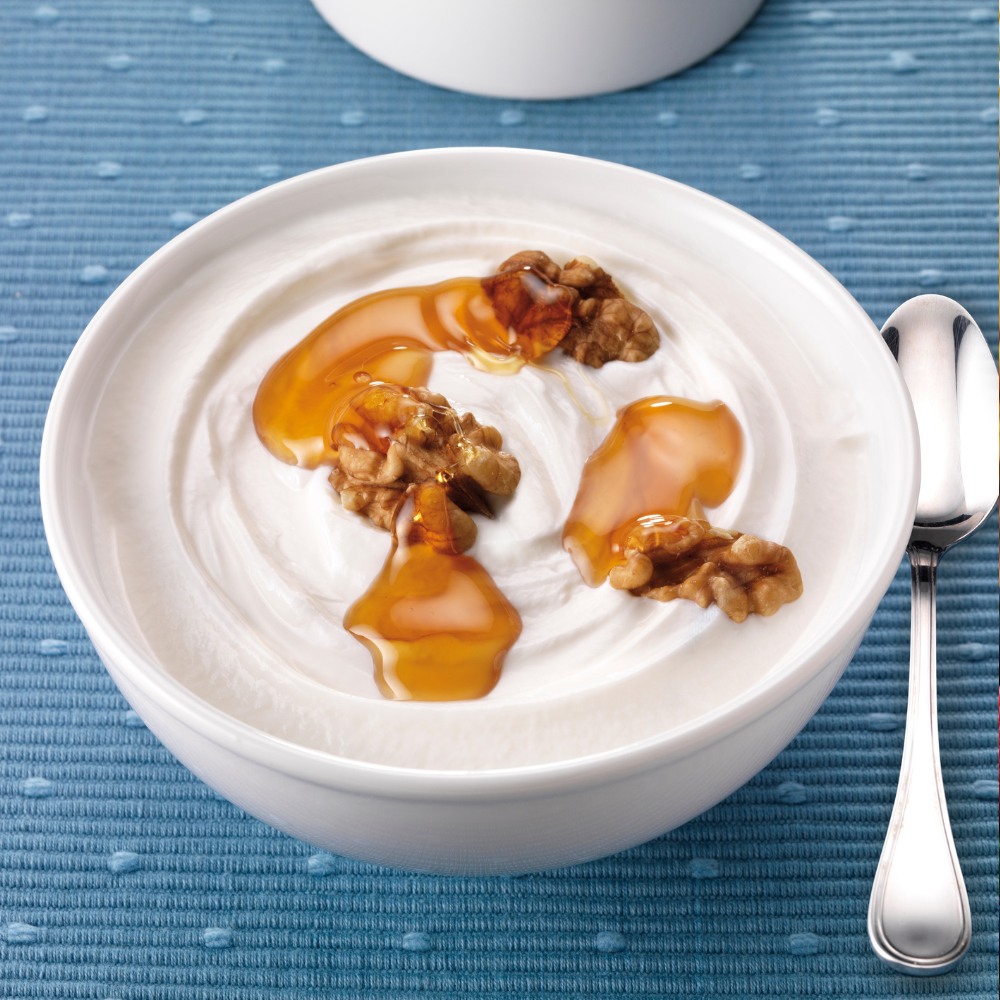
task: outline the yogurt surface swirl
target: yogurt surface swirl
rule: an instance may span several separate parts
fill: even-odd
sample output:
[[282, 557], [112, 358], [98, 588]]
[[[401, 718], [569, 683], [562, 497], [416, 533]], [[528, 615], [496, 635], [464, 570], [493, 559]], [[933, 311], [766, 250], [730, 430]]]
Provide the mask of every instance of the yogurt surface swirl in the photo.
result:
[[[153, 654], [184, 684], [231, 715], [280, 738], [350, 758], [407, 767], [472, 770], [546, 763], [614, 750], [700, 718], [750, 688], [806, 641], [830, 589], [848, 585], [853, 567], [834, 541], [857, 532], [866, 447], [843, 375], [815, 368], [786, 327], [751, 288], [720, 280], [717, 266], [684, 252], [683, 239], [636, 231], [603, 217], [527, 201], [466, 202], [458, 195], [431, 203], [397, 199], [339, 214], [332, 230], [319, 217], [285, 235], [296, 252], [283, 253], [281, 233], [258, 239], [211, 263], [145, 323], [114, 372], [96, 416], [90, 467], [98, 531], [106, 535], [104, 575], [116, 584]], [[500, 430], [523, 470], [519, 488], [480, 529], [472, 551], [523, 617], [523, 635], [508, 655], [498, 686], [481, 702], [425, 703], [384, 701], [374, 684], [369, 654], [342, 628], [343, 613], [376, 576], [388, 550], [389, 536], [340, 506], [323, 467], [309, 471], [278, 462], [256, 438], [250, 411], [260, 379], [277, 359], [335, 309], [368, 292], [490, 272], [513, 251], [541, 249], [560, 262], [582, 254], [595, 259], [651, 315], [661, 332], [661, 347], [648, 361], [589, 369], [556, 351], [542, 364], [505, 377], [476, 370], [457, 354], [435, 354], [429, 387]], [[744, 459], [734, 492], [708, 515], [713, 523], [781, 542], [794, 551], [804, 578], [805, 596], [773, 617], [735, 625], [717, 610], [682, 601], [663, 604], [584, 584], [559, 539], [585, 462], [607, 433], [620, 406], [655, 393], [728, 404], [744, 430]]]

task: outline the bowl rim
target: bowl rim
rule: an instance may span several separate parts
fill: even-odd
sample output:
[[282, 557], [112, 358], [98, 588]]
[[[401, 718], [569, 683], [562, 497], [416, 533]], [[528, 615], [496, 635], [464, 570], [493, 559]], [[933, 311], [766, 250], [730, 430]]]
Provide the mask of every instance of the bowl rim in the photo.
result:
[[39, 494], [45, 535], [63, 589], [113, 678], [118, 680], [109, 659], [128, 682], [180, 723], [212, 742], [268, 768], [312, 783], [375, 796], [445, 801], [520, 798], [602, 784], [644, 773], [671, 759], [680, 759], [757, 721], [810, 682], [857, 636], [862, 635], [896, 572], [908, 540], [917, 498], [919, 471], [916, 424], [906, 387], [887, 348], [885, 352], [886, 390], [891, 392], [910, 446], [902, 456], [900, 518], [895, 533], [883, 537], [885, 557], [857, 597], [813, 645], [777, 674], [766, 676], [743, 695], [663, 734], [599, 753], [546, 763], [480, 770], [416, 769], [343, 757], [275, 737], [214, 707], [157, 665], [155, 658], [126, 636], [82, 581], [61, 509], [57, 467], [67, 412], [88, 356], [108, 321], [151, 271], [233, 217], [308, 186], [336, 184], [338, 179], [376, 166], [447, 159], [553, 160], [571, 169], [597, 169], [641, 183], [668, 186], [706, 211], [718, 213], [830, 288], [862, 325], [879, 334], [868, 315], [836, 278], [806, 252], [766, 224], [725, 201], [662, 175], [611, 161], [547, 150], [471, 146], [421, 149], [350, 160], [299, 174], [247, 195], [206, 216], [156, 250], [123, 280], [90, 320], [67, 359], [51, 397], [41, 442]]

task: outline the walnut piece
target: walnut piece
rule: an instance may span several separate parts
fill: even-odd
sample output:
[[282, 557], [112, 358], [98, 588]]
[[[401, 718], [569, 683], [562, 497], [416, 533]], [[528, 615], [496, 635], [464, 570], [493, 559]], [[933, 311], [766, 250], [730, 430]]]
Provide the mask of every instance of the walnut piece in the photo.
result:
[[416, 537], [442, 551], [464, 552], [475, 542], [476, 526], [466, 511], [492, 516], [487, 495], [506, 496], [513, 493], [521, 475], [517, 459], [502, 450], [502, 435], [493, 427], [480, 425], [471, 412], [460, 416], [441, 395], [422, 388], [408, 388], [386, 383], [375, 383], [358, 392], [342, 422], [334, 426], [331, 437], [338, 449], [337, 465], [330, 474], [330, 484], [339, 492], [344, 508], [364, 515], [379, 527], [391, 531], [398, 511], [406, 495], [414, 496], [414, 522], [421, 526]]
[[802, 593], [802, 579], [794, 557], [786, 547], [748, 534], [716, 528], [706, 521], [673, 516], [649, 525], [638, 525], [628, 534], [624, 548], [625, 561], [611, 571], [610, 580], [613, 587], [665, 602], [680, 598], [692, 600], [703, 608], [715, 603], [733, 622], [743, 622], [751, 613], [769, 617], [783, 605], [797, 599]]
[[579, 362], [598, 368], [612, 360], [634, 362], [646, 360], [659, 346], [659, 334], [651, 318], [639, 307], [626, 299], [610, 275], [593, 262], [583, 258], [575, 258], [561, 268], [542, 251], [522, 251], [504, 261], [494, 276], [483, 280], [483, 286], [491, 300], [498, 320], [512, 331], [523, 354], [532, 360], [559, 346]]
[[647, 313], [625, 298], [609, 274], [592, 262], [574, 258], [560, 272], [559, 281], [576, 289], [580, 296], [574, 307], [574, 324], [560, 346], [578, 362], [597, 368], [612, 360], [635, 362], [644, 360], [656, 351], [659, 345], [659, 334], [654, 323]]
[[568, 333], [573, 323], [573, 307], [578, 297], [575, 290], [557, 283], [550, 277], [553, 267], [558, 274], [557, 266], [544, 253], [528, 251], [510, 257], [493, 276], [483, 279], [482, 285], [491, 301], [496, 319], [514, 335], [520, 353], [530, 360], [536, 359], [556, 347]]

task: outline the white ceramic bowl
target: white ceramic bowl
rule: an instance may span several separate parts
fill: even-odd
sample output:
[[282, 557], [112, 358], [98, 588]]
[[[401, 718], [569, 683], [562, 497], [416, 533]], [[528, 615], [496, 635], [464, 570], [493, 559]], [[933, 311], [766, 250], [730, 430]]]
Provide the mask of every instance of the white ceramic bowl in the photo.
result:
[[558, 99], [600, 94], [638, 86], [678, 72], [703, 59], [734, 37], [752, 18], [764, 0], [522, 0], [493, 4], [480, 0], [363, 0], [312, 0], [320, 13], [346, 40], [371, 57], [403, 73], [438, 86], [488, 96], [513, 99]]
[[[724, 798], [769, 762], [814, 714], [851, 658], [900, 562], [916, 503], [917, 469], [914, 422], [904, 385], [873, 324], [847, 292], [813, 260], [776, 233], [729, 205], [661, 177], [608, 163], [543, 151], [443, 148], [351, 162], [294, 178], [227, 206], [174, 239], [127, 278], [96, 315], [72, 353], [53, 396], [41, 450], [41, 502], [47, 537], [59, 576], [97, 651], [125, 697], [167, 747], [200, 778], [248, 812], [309, 843], [347, 856], [411, 869], [450, 872], [518, 872], [580, 862], [636, 845], [679, 825]], [[598, 211], [643, 239], [664, 239], [718, 271], [719, 291], [736, 282], [760, 298], [775, 321], [801, 333], [789, 360], [793, 377], [819, 387], [825, 369], [850, 372], [859, 433], [868, 441], [864, 483], [850, 494], [864, 525], [862, 537], [830, 542], [851, 550], [850, 586], [839, 588], [809, 627], [809, 642], [775, 654], [775, 665], [737, 694], [631, 745], [547, 763], [484, 770], [425, 770], [349, 759], [275, 737], [224, 712], [177, 680], [151, 652], [107, 570], [107, 554], [95, 541], [95, 509], [87, 462], [93, 422], [124, 352], [146, 349], [151, 317], [170, 317], [172, 305], [190, 297], [213, 296], [213, 270], [247, 248], [308, 259], [317, 231], [335, 232], [344, 215], [382, 204], [390, 191], [418, 205], [445, 192], [473, 210], [501, 191], [541, 199], [555, 212]], [[823, 410], [840, 405], [833, 399], [817, 401]]]

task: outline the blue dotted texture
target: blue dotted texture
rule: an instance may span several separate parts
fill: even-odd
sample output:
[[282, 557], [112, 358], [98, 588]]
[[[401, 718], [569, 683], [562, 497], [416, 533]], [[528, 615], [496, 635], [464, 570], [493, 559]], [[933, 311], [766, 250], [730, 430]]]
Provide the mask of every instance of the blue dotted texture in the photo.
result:
[[427, 87], [371, 62], [332, 32], [306, 0], [52, 0], [2, 0], [0, 30], [0, 997], [148, 1000], [452, 997], [997, 997], [997, 519], [943, 560], [939, 603], [940, 719], [944, 778], [976, 926], [971, 951], [956, 972], [930, 981], [887, 972], [870, 953], [864, 931], [868, 892], [891, 808], [903, 734], [909, 618], [909, 574], [902, 566], [858, 654], [819, 713], [772, 765], [730, 798], [683, 828], [639, 848], [585, 866], [516, 878], [438, 878], [380, 869], [321, 853], [262, 825], [221, 800], [171, 758], [114, 689], [63, 594], [47, 554], [37, 503], [37, 458], [46, 406], [61, 367], [80, 331], [118, 282], [176, 232], [236, 198], [298, 172], [367, 155], [434, 145], [511, 145], [562, 150], [618, 161], [678, 179], [738, 205], [801, 245], [843, 282], [878, 324], [907, 296], [932, 289], [963, 301], [997, 348], [997, 8], [970, 0], [768, 0], [751, 26], [722, 52], [681, 75], [631, 92], [573, 102], [509, 103]]

